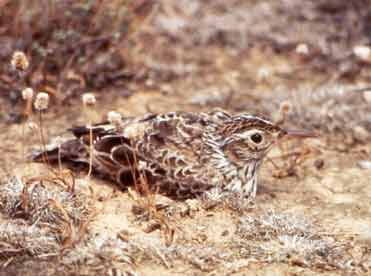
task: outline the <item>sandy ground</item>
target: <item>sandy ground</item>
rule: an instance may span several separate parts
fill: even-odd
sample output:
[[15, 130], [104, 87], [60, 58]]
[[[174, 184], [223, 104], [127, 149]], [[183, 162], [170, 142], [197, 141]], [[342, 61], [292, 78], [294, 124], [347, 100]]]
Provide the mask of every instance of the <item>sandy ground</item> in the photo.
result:
[[[254, 204], [239, 209], [225, 201], [211, 207], [198, 200], [174, 201], [159, 195], [152, 199], [142, 198], [134, 192], [119, 191], [114, 184], [94, 177], [85, 179], [86, 171], [75, 171], [77, 191], [93, 202], [88, 219], [81, 236], [75, 228], [71, 244], [57, 239], [56, 244], [62, 248], [27, 252], [1, 249], [5, 235], [13, 235], [8, 228], [0, 245], [0, 275], [126, 275], [236, 275], [371, 275], [371, 169], [360, 165], [361, 161], [371, 161], [371, 144], [369, 139], [346, 140], [348, 126], [344, 125], [345, 136], [329, 132], [325, 126], [316, 129], [320, 137], [303, 141], [288, 141], [273, 149], [269, 156], [279, 168], [266, 159], [261, 171], [258, 194]], [[283, 78], [302, 65], [302, 60], [294, 55], [282, 55], [268, 49], [254, 48], [236, 53], [217, 46], [198, 47], [189, 52], [185, 51], [177, 62], [193, 69], [188, 73], [170, 80], [154, 77], [142, 82], [129, 82], [126, 88], [134, 93], [129, 97], [122, 96], [122, 91], [111, 89], [96, 92], [98, 102], [92, 115], [98, 123], [110, 109], [128, 116], [177, 110], [202, 111], [220, 107], [235, 112], [249, 112], [277, 118], [279, 104], [284, 100], [305, 96], [305, 89], [314, 90], [325, 76], [317, 71], [306, 71], [297, 79]], [[2, 187], [8, 187], [10, 175], [26, 178], [51, 174], [46, 165], [25, 163], [22, 153], [40, 146], [38, 135], [26, 128], [24, 137], [22, 126], [0, 121]], [[44, 130], [49, 141], [54, 137], [66, 135], [68, 126], [87, 123], [79, 98], [69, 105], [53, 104], [44, 116]], [[16, 220], [23, 219], [30, 237], [33, 226], [42, 227], [42, 223], [3, 210], [0, 219], [3, 226]], [[314, 128], [309, 119], [307, 126], [295, 114], [286, 121], [287, 126], [299, 128]], [[299, 151], [299, 160], [281, 156]], [[19, 241], [18, 248], [31, 247], [31, 241], [23, 243]], [[350, 83], [335, 82], [330, 85], [357, 85], [355, 80]], [[16, 243], [8, 237], [7, 241], [15, 247]], [[11, 108], [8, 102], [3, 103], [5, 109]], [[262, 75], [261, 68], [269, 73]], [[38, 122], [36, 115], [31, 119]], [[10, 197], [2, 196], [3, 201]]]

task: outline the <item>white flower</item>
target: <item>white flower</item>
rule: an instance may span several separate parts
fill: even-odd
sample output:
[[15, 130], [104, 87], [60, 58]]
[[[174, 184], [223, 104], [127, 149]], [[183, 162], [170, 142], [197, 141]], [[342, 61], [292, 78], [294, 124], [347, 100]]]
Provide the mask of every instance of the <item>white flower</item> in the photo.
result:
[[34, 92], [32, 88], [29, 87], [22, 90], [22, 98], [25, 100], [29, 100], [33, 98]]
[[257, 77], [259, 81], [263, 81], [268, 79], [270, 77], [271, 73], [269, 69], [265, 67], [261, 67], [261, 69], [260, 67], [257, 73]]
[[36, 98], [34, 104], [35, 109], [39, 110], [40, 111], [44, 110], [48, 108], [49, 101], [49, 97], [48, 93], [44, 92], [39, 92], [36, 96]]
[[90, 93], [84, 93], [82, 96], [82, 100], [84, 105], [87, 106], [91, 106], [95, 105], [96, 101], [96, 98], [94, 94]]
[[362, 45], [358, 45], [353, 48], [353, 54], [358, 58], [363, 61], [370, 61], [371, 59], [371, 50], [369, 46]]
[[300, 44], [299, 43], [295, 49], [295, 52], [298, 54], [304, 55], [308, 55], [309, 53], [309, 48], [307, 44], [303, 43]]
[[24, 53], [20, 51], [15, 51], [13, 54], [11, 61], [11, 64], [14, 70], [24, 71], [28, 69], [29, 65], [29, 62], [25, 54], [26, 53]]

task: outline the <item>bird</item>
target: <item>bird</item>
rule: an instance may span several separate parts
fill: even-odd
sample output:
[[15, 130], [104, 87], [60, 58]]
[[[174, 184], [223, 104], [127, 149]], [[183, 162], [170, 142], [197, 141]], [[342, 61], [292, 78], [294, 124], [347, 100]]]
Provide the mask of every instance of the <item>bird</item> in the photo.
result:
[[[46, 155], [50, 162], [58, 160], [87, 164], [91, 163], [94, 172], [115, 182], [123, 189], [127, 188], [144, 179], [149, 189], [175, 198], [184, 199], [201, 196], [207, 192], [216, 191], [221, 194], [232, 193], [247, 199], [255, 198], [257, 190], [257, 180], [258, 172], [264, 158], [275, 143], [282, 138], [291, 134], [288, 130], [266, 119], [254, 115], [242, 114], [233, 115], [223, 110], [217, 110], [208, 112], [190, 112], [180, 111], [157, 114], [151, 113], [134, 117], [120, 117], [119, 121], [115, 123], [107, 121], [94, 125], [73, 127], [69, 129], [74, 137], [54, 146], [50, 146], [44, 151], [34, 152], [33, 161], [43, 161]], [[310, 137], [311, 135], [291, 131], [294, 136]]]

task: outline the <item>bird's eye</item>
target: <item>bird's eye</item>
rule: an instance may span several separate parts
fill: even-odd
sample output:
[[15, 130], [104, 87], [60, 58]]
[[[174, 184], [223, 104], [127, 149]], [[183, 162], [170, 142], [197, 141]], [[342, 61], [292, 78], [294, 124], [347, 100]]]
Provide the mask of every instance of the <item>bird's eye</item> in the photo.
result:
[[252, 137], [250, 137], [253, 142], [257, 144], [261, 143], [263, 139], [262, 135], [258, 133], [255, 133], [250, 136]]

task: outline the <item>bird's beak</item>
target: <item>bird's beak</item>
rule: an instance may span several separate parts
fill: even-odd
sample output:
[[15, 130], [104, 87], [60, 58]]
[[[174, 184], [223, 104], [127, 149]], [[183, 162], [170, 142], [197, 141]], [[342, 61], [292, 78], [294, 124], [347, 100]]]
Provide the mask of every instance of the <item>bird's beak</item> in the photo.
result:
[[319, 137], [319, 135], [311, 131], [299, 130], [282, 130], [279, 135], [279, 138], [285, 137], [290, 138], [315, 138]]

